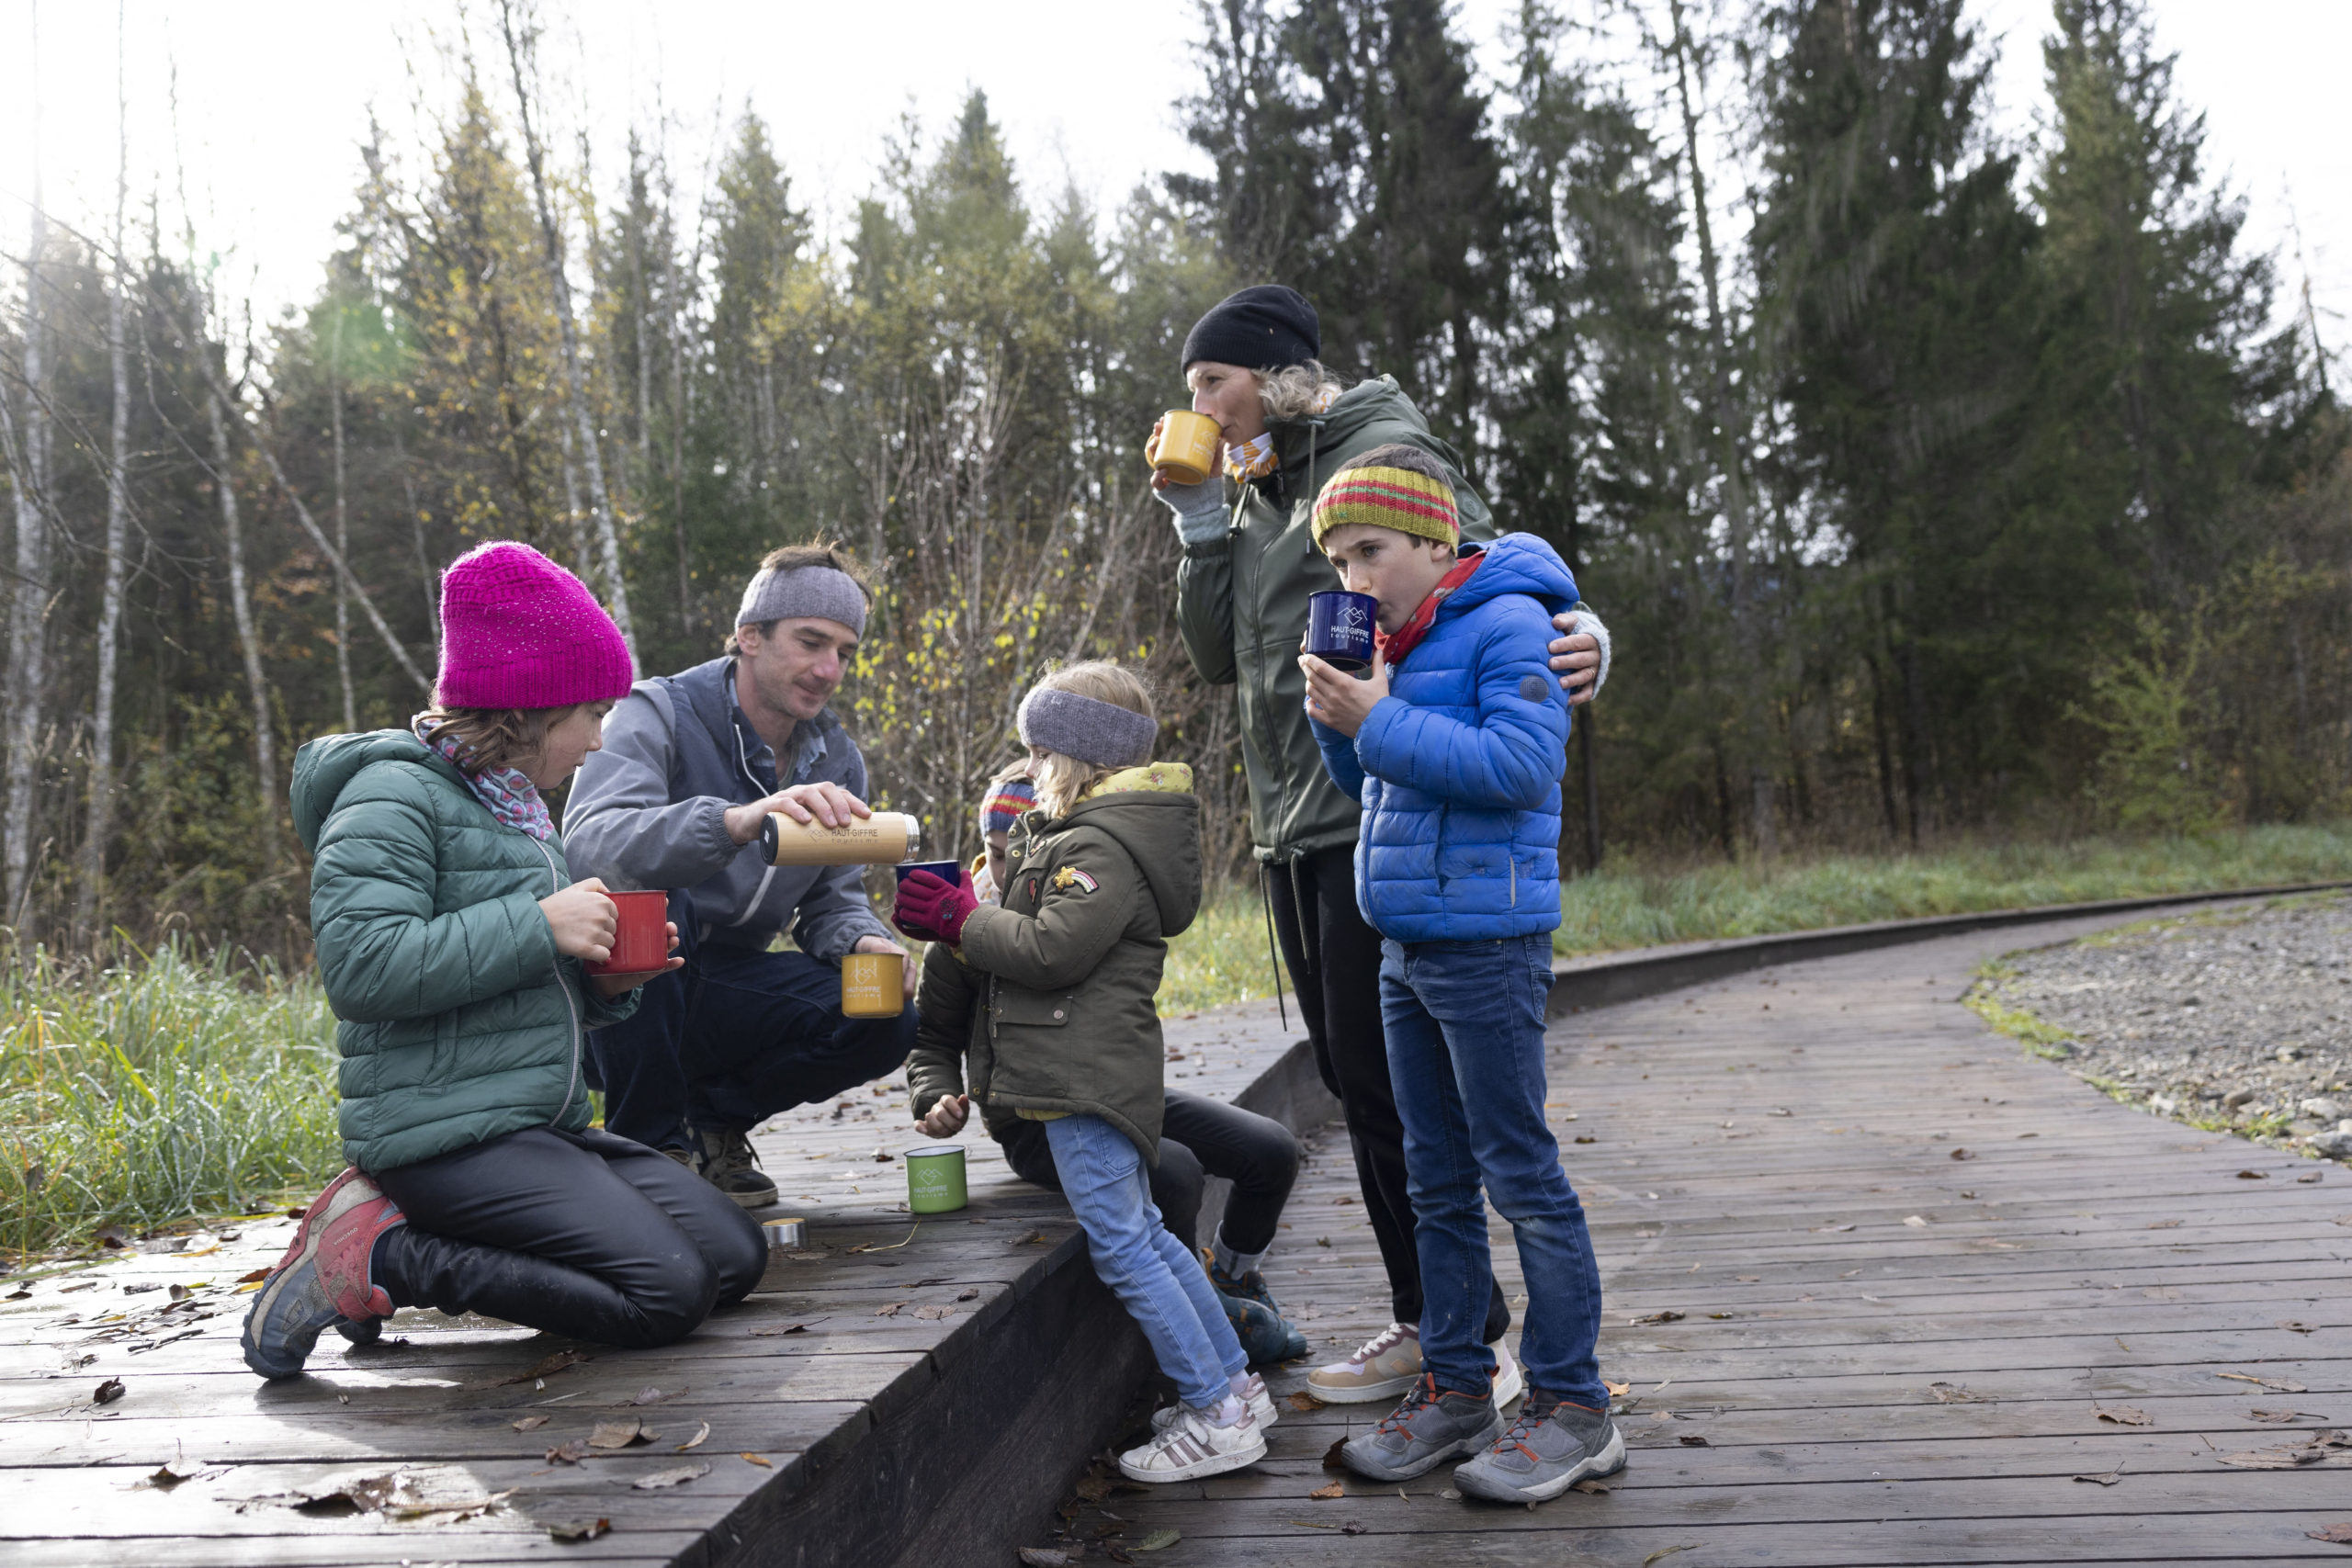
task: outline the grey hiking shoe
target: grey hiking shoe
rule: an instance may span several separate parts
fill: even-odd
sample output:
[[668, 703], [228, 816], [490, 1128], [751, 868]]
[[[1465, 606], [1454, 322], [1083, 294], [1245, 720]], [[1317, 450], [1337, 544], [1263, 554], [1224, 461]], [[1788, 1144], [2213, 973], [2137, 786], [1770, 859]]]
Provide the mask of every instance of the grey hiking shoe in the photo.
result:
[[745, 1131], [732, 1129], [722, 1131], [697, 1131], [701, 1146], [698, 1173], [741, 1207], [755, 1210], [776, 1202], [779, 1191], [774, 1180], [759, 1168], [758, 1157]]
[[1532, 1504], [1557, 1497], [1580, 1479], [1614, 1473], [1625, 1465], [1624, 1441], [1608, 1413], [1556, 1400], [1532, 1389], [1518, 1417], [1493, 1446], [1453, 1471], [1453, 1483], [1463, 1494], [1498, 1502]]
[[1408, 1480], [1425, 1473], [1444, 1461], [1476, 1452], [1492, 1443], [1502, 1431], [1502, 1418], [1491, 1400], [1436, 1388], [1433, 1376], [1427, 1373], [1396, 1410], [1369, 1434], [1347, 1440], [1341, 1455], [1349, 1468], [1366, 1477], [1385, 1482]]

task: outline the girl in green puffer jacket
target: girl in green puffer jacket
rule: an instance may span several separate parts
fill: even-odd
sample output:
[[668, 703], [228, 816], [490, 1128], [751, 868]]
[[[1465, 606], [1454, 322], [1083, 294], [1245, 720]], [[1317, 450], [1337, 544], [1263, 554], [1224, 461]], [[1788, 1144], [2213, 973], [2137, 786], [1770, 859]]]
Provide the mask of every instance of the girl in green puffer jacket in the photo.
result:
[[406, 729], [322, 738], [297, 754], [292, 794], [296, 827], [313, 860], [311, 917], [321, 975], [339, 1021], [341, 1127], [350, 1165], [307, 1210], [289, 1249], [257, 1292], [243, 1330], [246, 1364], [268, 1379], [299, 1373], [324, 1327], [366, 1344], [401, 1305], [478, 1313], [555, 1333], [635, 1348], [670, 1342], [753, 1287], [766, 1261], [757, 1225], [725, 1195], [662, 1155], [591, 1126], [582, 1065], [585, 1031], [628, 1016], [646, 975], [586, 975], [582, 964], [609, 958], [618, 913], [596, 879], [572, 884], [541, 792], [560, 787], [598, 742], [604, 716], [631, 684], [631, 657], [616, 628], [577, 578], [526, 546], [493, 542], [458, 559], [442, 581], [443, 658], [434, 705]]

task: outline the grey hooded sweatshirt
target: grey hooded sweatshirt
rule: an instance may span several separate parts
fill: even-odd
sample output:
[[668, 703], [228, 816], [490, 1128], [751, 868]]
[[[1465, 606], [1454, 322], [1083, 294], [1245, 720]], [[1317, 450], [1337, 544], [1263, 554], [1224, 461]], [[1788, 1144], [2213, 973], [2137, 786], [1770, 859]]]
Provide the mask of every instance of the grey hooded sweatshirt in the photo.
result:
[[597, 876], [616, 889], [689, 889], [703, 942], [762, 950], [787, 925], [798, 948], [821, 961], [837, 962], [865, 935], [892, 937], [865, 893], [861, 867], [771, 867], [755, 843], [738, 847], [727, 834], [723, 818], [728, 808], [761, 799], [787, 784], [833, 783], [864, 800], [869, 785], [862, 755], [831, 708], [797, 727], [786, 747], [793, 754], [789, 777], [780, 779], [777, 759], [735, 703], [735, 660], [723, 656], [673, 676], [640, 680], [606, 719], [601, 749], [583, 760], [565, 807], [562, 835], [573, 877]]

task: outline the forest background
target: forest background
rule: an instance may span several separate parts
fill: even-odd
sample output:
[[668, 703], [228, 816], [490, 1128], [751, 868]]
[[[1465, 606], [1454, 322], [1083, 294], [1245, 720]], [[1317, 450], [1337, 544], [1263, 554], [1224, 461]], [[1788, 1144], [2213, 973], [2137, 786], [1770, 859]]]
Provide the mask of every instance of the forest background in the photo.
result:
[[1577, 22], [1524, 5], [1507, 80], [1487, 91], [1440, 0], [1216, 0], [1200, 9], [1198, 90], [1180, 109], [1215, 174], [1153, 180], [1109, 212], [1017, 171], [980, 96], [933, 135], [910, 121], [842, 231], [828, 231], [796, 194], [790, 156], [749, 113], [729, 126], [707, 200], [684, 208], [666, 120], [635, 128], [624, 167], [594, 167], [541, 72], [542, 18], [519, 3], [476, 6], [431, 62], [432, 134], [369, 139], [318, 298], [288, 320], [258, 321], [158, 197], [124, 186], [105, 232], [36, 215], [0, 317], [0, 443], [10, 495], [0, 869], [7, 925], [60, 948], [187, 931], [293, 958], [306, 949], [305, 876], [283, 801], [291, 749], [313, 733], [402, 722], [430, 681], [438, 570], [482, 537], [522, 537], [576, 568], [615, 609], [648, 673], [713, 656], [748, 570], [773, 544], [837, 534], [874, 564], [883, 600], [842, 700], [883, 796], [960, 848], [979, 782], [1012, 751], [1012, 705], [1045, 663], [1097, 654], [1141, 660], [1159, 680], [1170, 752], [1197, 764], [1216, 865], [1248, 873], [1230, 694], [1195, 682], [1172, 635], [1174, 543], [1139, 453], [1154, 414], [1182, 402], [1176, 348], [1201, 309], [1243, 281], [1290, 280], [1322, 310], [1327, 360], [1346, 376], [1393, 374], [1457, 446], [1504, 522], [1557, 543], [1615, 630], [1623, 660], [1571, 750], [1565, 869], [1629, 849], [1753, 861], [1804, 849], [1925, 846], [1968, 833], [2183, 832], [2340, 817], [2352, 739], [2344, 431], [2314, 319], [2242, 236], [2244, 203], [2212, 178], [2139, 0], [2059, 0], [2050, 14], [2041, 135], [2018, 145], [1987, 121], [1988, 46], [1960, 0], [1626, 0]]

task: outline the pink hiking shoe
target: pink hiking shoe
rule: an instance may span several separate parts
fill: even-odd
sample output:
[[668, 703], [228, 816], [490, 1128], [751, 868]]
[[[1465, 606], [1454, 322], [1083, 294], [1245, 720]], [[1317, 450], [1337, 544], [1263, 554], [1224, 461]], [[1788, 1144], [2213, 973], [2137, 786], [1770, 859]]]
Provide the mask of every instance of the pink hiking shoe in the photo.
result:
[[369, 1279], [373, 1244], [384, 1232], [405, 1222], [396, 1205], [356, 1168], [346, 1168], [306, 1211], [290, 1247], [266, 1280], [248, 1314], [241, 1343], [248, 1367], [265, 1378], [278, 1379], [300, 1373], [322, 1330], [343, 1320], [361, 1331], [355, 1339], [394, 1309], [388, 1295]]

